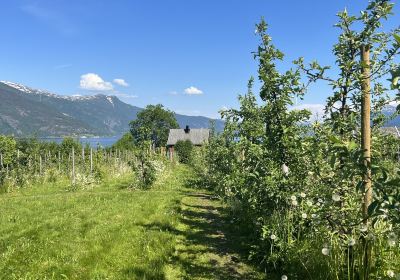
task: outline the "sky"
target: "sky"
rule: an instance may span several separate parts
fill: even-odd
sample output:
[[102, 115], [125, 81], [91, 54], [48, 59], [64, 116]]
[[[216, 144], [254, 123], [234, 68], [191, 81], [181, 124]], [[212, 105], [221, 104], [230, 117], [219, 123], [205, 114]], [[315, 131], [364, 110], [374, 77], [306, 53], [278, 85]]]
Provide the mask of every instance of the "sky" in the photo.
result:
[[[307, 61], [317, 60], [323, 65], [333, 65], [332, 46], [337, 40], [338, 30], [332, 26], [337, 22], [336, 13], [346, 8], [351, 13], [356, 13], [365, 8], [368, 1], [344, 0], [325, 1], [317, 0], [200, 0], [12, 0], [0, 0], [0, 79], [14, 82], [64, 95], [87, 95], [98, 94], [115, 95], [125, 102], [140, 107], [160, 103], [179, 114], [200, 115], [216, 118], [220, 109], [238, 107], [237, 96], [246, 92], [248, 78], [257, 76], [257, 63], [251, 53], [257, 49], [258, 39], [255, 33], [255, 25], [263, 16], [269, 25], [269, 31], [275, 45], [286, 54], [282, 69], [290, 68], [291, 62], [301, 56]], [[315, 84], [297, 106], [319, 110], [330, 93], [330, 88], [323, 84]], [[393, 15], [385, 26], [390, 29], [400, 22], [400, 7], [396, 4]]]

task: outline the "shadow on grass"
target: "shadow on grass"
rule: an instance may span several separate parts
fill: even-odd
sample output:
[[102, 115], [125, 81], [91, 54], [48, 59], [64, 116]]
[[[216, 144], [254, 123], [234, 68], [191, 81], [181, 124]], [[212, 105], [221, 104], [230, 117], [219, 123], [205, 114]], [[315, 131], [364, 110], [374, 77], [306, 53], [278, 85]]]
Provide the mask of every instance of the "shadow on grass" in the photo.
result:
[[247, 260], [247, 254], [249, 249], [245, 244], [249, 244], [246, 229], [247, 227], [232, 223], [224, 208], [208, 193], [183, 191], [184, 200], [180, 203], [181, 209], [173, 209], [179, 213], [181, 227], [178, 228], [168, 222], [158, 221], [147, 223], [139, 223], [135, 225], [145, 228], [147, 233], [153, 231], [170, 233], [179, 238], [178, 245], [175, 252], [171, 251], [166, 255], [160, 255], [150, 263], [142, 265], [138, 264], [124, 270], [123, 274], [134, 279], [171, 279], [165, 269], [166, 265], [171, 266], [182, 274], [178, 279], [219, 279], [224, 280], [233, 279], [242, 280], [263, 279], [260, 273], [250, 267]]
[[162, 280], [166, 279], [166, 277], [162, 268], [165, 264], [165, 261], [161, 259], [157, 260], [148, 262], [145, 267], [139, 267], [137, 266], [133, 267], [123, 270], [123, 274], [130, 279], [143, 279]]
[[198, 278], [205, 279], [260, 279], [260, 274], [248, 268], [247, 255], [249, 248], [245, 245], [248, 244], [246, 227], [240, 228], [240, 226], [232, 224], [224, 208], [218, 205], [214, 202], [215, 198], [206, 193], [185, 193], [187, 199], [182, 204], [182, 218], [181, 222], [191, 229], [184, 233], [187, 246], [180, 250], [178, 255], [174, 258], [174, 262], [184, 270], [187, 276], [186, 279], [194, 279]]

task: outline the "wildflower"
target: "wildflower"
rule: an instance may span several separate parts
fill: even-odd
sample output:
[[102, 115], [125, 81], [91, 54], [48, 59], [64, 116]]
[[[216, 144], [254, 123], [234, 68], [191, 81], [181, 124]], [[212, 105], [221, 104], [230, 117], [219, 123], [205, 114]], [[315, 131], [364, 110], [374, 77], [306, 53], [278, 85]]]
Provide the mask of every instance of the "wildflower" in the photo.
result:
[[307, 218], [307, 214], [305, 213], [303, 213], [302, 216], [303, 219], [306, 219]]
[[395, 274], [392, 270], [388, 270], [387, 273], [386, 273], [389, 278], [393, 278], [395, 275]]
[[287, 280], [289, 278], [285, 275], [282, 275], [281, 280]]
[[322, 250], [322, 254], [326, 256], [330, 254], [330, 249], [326, 247], [325, 246]]
[[297, 200], [296, 196], [294, 195], [292, 195], [291, 198], [292, 201]]
[[299, 195], [303, 198], [307, 197], [305, 196], [307, 195], [303, 192]]
[[311, 200], [307, 200], [306, 204], [307, 204], [310, 208], [313, 204]]
[[312, 214], [311, 216], [313, 219], [317, 217], [317, 215], [316, 214]]
[[276, 240], [277, 236], [273, 234], [272, 233], [270, 237], [271, 239], [272, 240]]
[[389, 233], [388, 238], [388, 243], [390, 247], [394, 247], [396, 244], [397, 238], [396, 234], [392, 232], [393, 233]]
[[293, 206], [297, 206], [298, 204], [297, 200], [292, 200], [292, 204]]
[[321, 203], [319, 202], [315, 205], [319, 207], [321, 206]]
[[282, 167], [282, 171], [285, 176], [288, 176], [289, 172], [289, 168], [286, 164], [282, 164], [281, 169]]
[[332, 196], [332, 200], [336, 202], [339, 202], [341, 199], [339, 195], [337, 194], [333, 194]]
[[350, 246], [354, 246], [356, 244], [356, 240], [354, 238], [350, 238], [348, 241], [348, 245]]

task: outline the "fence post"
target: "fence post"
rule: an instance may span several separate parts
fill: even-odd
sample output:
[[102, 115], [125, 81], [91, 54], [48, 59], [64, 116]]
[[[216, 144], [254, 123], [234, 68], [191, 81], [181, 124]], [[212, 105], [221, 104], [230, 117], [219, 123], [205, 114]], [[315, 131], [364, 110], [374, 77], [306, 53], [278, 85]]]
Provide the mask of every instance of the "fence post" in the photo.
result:
[[39, 174], [42, 175], [42, 157], [40, 154], [39, 159]]
[[74, 155], [75, 151], [74, 152], [74, 147], [72, 147], [72, 184], [75, 185], [75, 159]]
[[58, 165], [59, 173], [61, 170], [61, 160], [60, 151], [58, 151]]
[[[362, 87], [361, 110], [361, 147], [363, 151], [364, 164], [365, 168], [363, 176], [365, 190], [363, 204], [363, 210], [364, 224], [368, 227], [370, 223], [369, 218], [368, 209], [372, 202], [373, 198], [373, 192], [371, 168], [371, 119], [370, 115], [371, 105], [371, 82], [370, 53], [370, 46], [366, 45], [362, 45], [361, 50], [362, 74], [361, 89]], [[371, 258], [371, 248], [368, 241], [364, 241], [364, 268], [368, 269]], [[365, 279], [369, 278], [369, 273], [367, 269]]]
[[90, 171], [92, 174], [93, 170], [93, 150], [94, 149], [90, 148]]

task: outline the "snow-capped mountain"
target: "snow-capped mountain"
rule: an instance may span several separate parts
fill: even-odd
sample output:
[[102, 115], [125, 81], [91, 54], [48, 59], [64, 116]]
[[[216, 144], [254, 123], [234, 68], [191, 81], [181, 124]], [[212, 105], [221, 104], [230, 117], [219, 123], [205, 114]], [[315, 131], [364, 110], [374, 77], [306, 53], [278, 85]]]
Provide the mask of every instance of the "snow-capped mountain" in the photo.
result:
[[[45, 90], [34, 89], [24, 85], [6, 81], [0, 81], [0, 134], [13, 134], [19, 136], [35, 135], [42, 136], [85, 135], [96, 135], [100, 136], [109, 135], [118, 135], [129, 131], [129, 122], [136, 118], [137, 113], [141, 111], [141, 108], [124, 103], [115, 96], [98, 94], [90, 96], [70, 96], [58, 95]], [[186, 116], [177, 114], [176, 118], [181, 127], [188, 125], [194, 128], [208, 127], [210, 119], [205, 117]], [[223, 125], [223, 121], [217, 121], [217, 129], [222, 129]]]
[[[34, 89], [21, 84], [16, 83], [7, 81], [0, 81], [0, 83], [2, 83], [19, 91], [25, 93], [44, 96], [61, 99], [70, 100], [72, 101], [77, 100], [92, 100], [97, 98], [101, 98], [102, 94], [85, 96], [81, 95], [74, 95], [70, 96], [66, 95], [58, 95], [45, 90], [38, 89]], [[109, 99], [112, 96], [108, 96]]]

